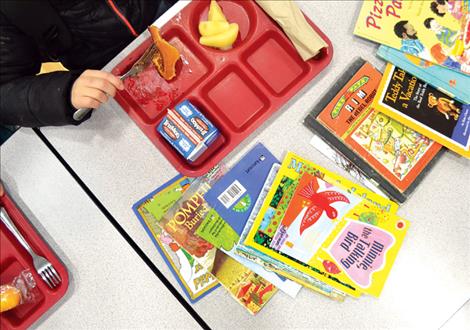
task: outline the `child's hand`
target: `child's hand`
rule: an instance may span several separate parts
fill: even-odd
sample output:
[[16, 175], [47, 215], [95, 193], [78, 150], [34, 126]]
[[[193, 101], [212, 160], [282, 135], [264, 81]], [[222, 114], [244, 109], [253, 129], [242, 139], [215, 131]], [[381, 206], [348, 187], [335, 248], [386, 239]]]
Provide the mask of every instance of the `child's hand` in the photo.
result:
[[95, 109], [99, 107], [104, 103], [107, 102], [109, 96], [114, 97], [117, 89], [122, 90], [124, 89], [124, 84], [119, 78], [107, 72], [96, 70], [86, 70], [79, 76], [73, 84], [71, 92], [71, 103], [76, 109], [83, 108], [91, 108]]

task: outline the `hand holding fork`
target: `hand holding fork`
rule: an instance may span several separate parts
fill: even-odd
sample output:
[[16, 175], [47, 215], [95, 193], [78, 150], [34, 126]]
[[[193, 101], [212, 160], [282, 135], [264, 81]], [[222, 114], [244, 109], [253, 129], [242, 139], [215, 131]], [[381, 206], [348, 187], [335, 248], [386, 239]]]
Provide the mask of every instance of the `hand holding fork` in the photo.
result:
[[[89, 70], [85, 71], [77, 80], [72, 87], [72, 105], [79, 109], [73, 114], [73, 118], [77, 121], [82, 120], [93, 108], [97, 108], [108, 100], [108, 96], [114, 97], [116, 89], [123, 90], [124, 86], [122, 81], [131, 76], [136, 75], [145, 69], [150, 62], [157, 51], [157, 48], [153, 43], [134, 64], [128, 71], [119, 77], [114, 76], [110, 73], [101, 71]], [[100, 84], [93, 91], [93, 88], [87, 89], [83, 89], [85, 99], [81, 99], [89, 106], [87, 107], [80, 106], [83, 103], [74, 104], [74, 89], [77, 90], [80, 86], [82, 84], [79, 80], [82, 76], [88, 74], [94, 75], [101, 80], [95, 84]], [[79, 86], [75, 87], [76, 83]], [[90, 87], [95, 87], [94, 85]]]

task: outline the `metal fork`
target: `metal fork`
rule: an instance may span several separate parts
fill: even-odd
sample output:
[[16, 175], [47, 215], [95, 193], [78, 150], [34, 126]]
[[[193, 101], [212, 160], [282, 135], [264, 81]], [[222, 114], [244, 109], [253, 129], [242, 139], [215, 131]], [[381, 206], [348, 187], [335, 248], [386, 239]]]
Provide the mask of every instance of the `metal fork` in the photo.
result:
[[61, 282], [61, 278], [55, 269], [49, 261], [45, 258], [36, 254], [28, 243], [19, 231], [13, 222], [4, 208], [2, 207], [0, 210], [0, 216], [2, 221], [20, 243], [31, 256], [33, 261], [34, 266], [37, 272], [41, 277], [46, 284], [52, 289], [59, 285]]
[[[131, 76], [137, 75], [139, 73], [144, 70], [146, 66], [150, 63], [154, 55], [158, 50], [155, 44], [152, 43], [152, 45], [146, 49], [142, 56], [136, 61], [128, 71], [118, 78], [122, 81]], [[80, 108], [74, 112], [73, 117], [74, 120], [79, 121], [83, 119], [92, 109], [90, 108]]]

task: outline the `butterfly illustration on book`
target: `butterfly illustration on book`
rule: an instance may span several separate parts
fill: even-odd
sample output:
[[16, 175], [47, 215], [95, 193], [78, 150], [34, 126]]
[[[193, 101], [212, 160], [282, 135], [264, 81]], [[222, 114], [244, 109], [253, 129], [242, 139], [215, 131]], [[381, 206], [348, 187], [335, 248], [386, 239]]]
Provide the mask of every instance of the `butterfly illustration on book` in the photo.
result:
[[307, 229], [317, 222], [317, 221], [322, 215], [325, 212], [328, 217], [333, 220], [338, 216], [338, 211], [330, 204], [337, 202], [341, 202], [350, 203], [349, 199], [341, 193], [330, 190], [318, 192], [319, 186], [317, 180], [311, 180], [299, 193], [300, 196], [306, 198], [311, 203], [302, 219], [300, 227], [300, 236]]

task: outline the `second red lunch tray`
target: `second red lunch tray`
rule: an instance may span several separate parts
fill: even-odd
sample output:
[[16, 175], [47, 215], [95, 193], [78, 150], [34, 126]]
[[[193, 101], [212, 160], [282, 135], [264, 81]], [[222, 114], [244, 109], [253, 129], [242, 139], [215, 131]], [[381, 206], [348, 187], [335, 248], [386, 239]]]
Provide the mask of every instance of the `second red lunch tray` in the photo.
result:
[[[316, 32], [328, 43], [329, 47], [322, 50], [314, 59], [304, 62], [279, 26], [253, 1], [236, 1], [220, 0], [219, 3], [228, 21], [238, 23], [240, 30], [238, 38], [231, 50], [223, 51], [200, 45], [198, 27], [199, 21], [207, 19], [209, 1], [193, 1], [161, 28], [162, 36], [180, 51], [182, 60], [177, 63], [177, 77], [168, 82], [161, 78], [152, 64], [138, 75], [125, 80], [126, 90], [117, 93], [115, 99], [178, 171], [187, 176], [193, 177], [203, 175], [222, 160], [225, 156], [324, 69], [332, 60], [333, 50], [331, 42], [311, 21], [307, 19]], [[220, 130], [221, 135], [202, 156], [192, 163], [185, 160], [156, 130], [167, 110], [185, 99], [189, 99]], [[151, 42], [150, 37], [126, 57], [112, 72], [117, 75], [124, 74], [149, 46]]]
[[6, 193], [0, 197], [0, 205], [4, 207], [11, 219], [35, 252], [49, 260], [61, 277], [62, 281], [56, 288], [50, 289], [35, 270], [32, 260], [30, 256], [4, 224], [0, 221], [0, 284], [11, 284], [12, 280], [24, 270], [29, 269], [32, 274], [37, 285], [33, 290], [35, 298], [33, 302], [23, 304], [13, 309], [0, 314], [0, 329], [25, 329], [29, 327], [62, 298], [65, 294], [68, 288], [69, 282], [68, 272], [61, 262], [47, 244], [39, 235], [34, 228], [28, 221]]

